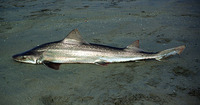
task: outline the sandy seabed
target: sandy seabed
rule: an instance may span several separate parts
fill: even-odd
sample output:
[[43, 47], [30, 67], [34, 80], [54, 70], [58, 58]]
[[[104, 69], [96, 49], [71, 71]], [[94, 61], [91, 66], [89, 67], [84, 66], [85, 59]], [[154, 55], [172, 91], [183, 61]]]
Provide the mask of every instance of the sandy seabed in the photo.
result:
[[[87, 0], [46, 0], [23, 0], [18, 1], [14, 0], [1, 0], [0, 3], [0, 91], [0, 104], [3, 105], [198, 105], [200, 102], [200, 53], [200, 2], [197, 0]], [[117, 47], [124, 47], [130, 44], [135, 40], [140, 40], [140, 47], [148, 51], [159, 51], [181, 45], [186, 45], [186, 48], [180, 56], [174, 56], [168, 59], [163, 60], [160, 62], [152, 60], [148, 61], [131, 62], [123, 63], [114, 63], [107, 66], [101, 66], [89, 64], [63, 64], [58, 72], [43, 65], [35, 65], [19, 63], [12, 60], [12, 55], [26, 51], [38, 45], [45, 43], [62, 39], [74, 28], [78, 28], [85, 40], [92, 43], [102, 44]]]

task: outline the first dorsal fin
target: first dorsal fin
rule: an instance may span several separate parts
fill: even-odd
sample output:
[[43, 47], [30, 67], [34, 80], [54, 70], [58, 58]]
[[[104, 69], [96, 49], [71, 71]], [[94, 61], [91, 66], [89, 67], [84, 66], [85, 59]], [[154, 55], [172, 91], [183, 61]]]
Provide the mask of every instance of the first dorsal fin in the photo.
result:
[[90, 44], [88, 42], [84, 41], [80, 34], [81, 33], [77, 30], [79, 29], [75, 29], [71, 31], [66, 37], [67, 38], [65, 38], [61, 41], [64, 43], [77, 44], [84, 44], [82, 43], [86, 44]]
[[139, 40], [137, 40], [135, 41], [130, 45], [126, 47], [129, 49], [134, 48], [139, 48]]

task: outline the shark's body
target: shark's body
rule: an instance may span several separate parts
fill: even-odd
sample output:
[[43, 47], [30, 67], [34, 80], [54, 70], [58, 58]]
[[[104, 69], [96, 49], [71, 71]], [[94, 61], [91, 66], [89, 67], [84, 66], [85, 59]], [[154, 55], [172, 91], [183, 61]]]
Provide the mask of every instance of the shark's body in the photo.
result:
[[44, 64], [49, 67], [55, 69], [59, 69], [60, 64], [65, 63], [93, 63], [102, 65], [114, 62], [120, 62], [133, 61], [145, 59], [154, 59], [159, 60], [166, 57], [177, 54], [179, 54], [185, 49], [185, 45], [165, 50], [157, 53], [145, 52], [143, 50], [139, 49], [139, 42], [138, 40], [133, 43], [125, 48], [118, 48], [101, 45], [93, 44], [87, 42], [82, 39], [78, 30], [76, 29], [72, 31], [71, 31], [66, 38], [60, 41], [53, 42], [44, 44], [30, 50], [26, 52], [19, 54], [13, 56], [13, 59], [17, 61], [25, 63], [40, 64]]

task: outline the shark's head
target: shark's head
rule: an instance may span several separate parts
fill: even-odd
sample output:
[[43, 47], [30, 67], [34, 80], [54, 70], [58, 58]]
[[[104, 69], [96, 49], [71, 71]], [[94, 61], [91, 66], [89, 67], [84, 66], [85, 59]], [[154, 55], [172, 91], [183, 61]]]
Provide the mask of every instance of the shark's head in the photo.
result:
[[33, 52], [32, 51], [28, 51], [20, 54], [13, 55], [12, 58], [16, 61], [25, 63], [38, 64], [39, 62], [38, 63], [39, 56]]

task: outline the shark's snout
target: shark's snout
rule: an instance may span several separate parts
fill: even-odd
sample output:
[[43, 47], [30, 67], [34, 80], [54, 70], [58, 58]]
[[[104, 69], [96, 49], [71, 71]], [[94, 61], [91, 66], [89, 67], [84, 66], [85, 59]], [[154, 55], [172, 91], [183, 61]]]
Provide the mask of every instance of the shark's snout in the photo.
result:
[[20, 54], [15, 54], [17, 55], [13, 55], [12, 58], [17, 61], [22, 60], [24, 57]]
[[18, 55], [13, 55], [12, 57], [14, 60], [17, 56]]
[[19, 54], [15, 54], [17, 55], [13, 55], [12, 57], [14, 60], [19, 58]]
[[20, 54], [17, 54], [12, 56], [13, 60], [21, 62], [26, 60], [26, 57], [24, 55]]
[[36, 63], [36, 57], [35, 57], [32, 55], [28, 55], [25, 53], [21, 53], [23, 54], [17, 54], [12, 56], [13, 60], [20, 62], [27, 63], [37, 64]]

